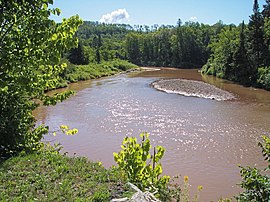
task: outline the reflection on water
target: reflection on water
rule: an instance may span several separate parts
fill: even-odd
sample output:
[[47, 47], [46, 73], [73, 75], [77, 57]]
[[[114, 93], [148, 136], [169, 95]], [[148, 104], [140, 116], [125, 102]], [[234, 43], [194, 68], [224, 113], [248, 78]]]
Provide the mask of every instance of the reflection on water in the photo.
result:
[[[205, 186], [200, 198], [205, 201], [216, 200], [221, 196], [228, 197], [240, 191], [236, 186], [240, 179], [238, 164], [251, 165], [257, 164], [259, 167], [264, 165], [257, 142], [262, 134], [269, 135], [270, 111], [270, 93], [263, 90], [242, 87], [213, 77], [203, 77], [195, 70], [188, 70], [162, 69], [158, 71], [148, 71], [116, 76], [89, 82], [80, 82], [69, 87], [78, 90], [77, 95], [53, 107], [41, 107], [36, 113], [36, 117], [39, 123], [43, 122], [49, 125], [52, 131], [58, 128], [62, 123], [79, 129], [79, 134], [72, 137], [60, 136], [55, 137], [50, 136], [45, 139], [59, 141], [63, 144], [65, 150], [71, 154], [84, 155], [95, 161], [100, 160], [107, 166], [114, 164], [112, 153], [120, 150], [121, 141], [127, 135], [138, 137], [140, 132], [149, 132], [151, 140], [154, 145], [163, 145], [167, 150], [163, 161], [164, 173], [172, 175], [188, 175], [195, 190], [198, 185]], [[190, 79], [207, 82], [235, 95], [237, 99], [225, 102], [193, 97], [187, 97], [175, 94], [169, 94], [155, 90], [150, 84], [158, 79], [176, 79], [174, 78]]]

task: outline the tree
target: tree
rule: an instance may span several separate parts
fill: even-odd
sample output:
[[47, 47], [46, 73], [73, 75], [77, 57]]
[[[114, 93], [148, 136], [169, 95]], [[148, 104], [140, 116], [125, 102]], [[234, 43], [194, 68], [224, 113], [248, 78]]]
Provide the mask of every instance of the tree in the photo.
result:
[[[253, 10], [253, 14], [250, 16], [250, 20], [248, 25], [249, 33], [248, 31], [249, 53], [250, 57], [253, 64], [253, 75], [257, 75], [256, 74], [257, 68], [261, 66], [264, 66], [265, 62], [265, 60], [267, 57], [267, 48], [264, 42], [264, 30], [263, 32], [264, 24], [264, 20], [259, 8], [258, 0], [254, 0]], [[254, 81], [256, 78], [253, 76], [255, 78], [251, 79]]]
[[[101, 60], [100, 50], [102, 46], [102, 42], [101, 35], [99, 32], [98, 36], [94, 36], [93, 41], [93, 47], [96, 49], [95, 54], [95, 59], [98, 64], [102, 61]], [[105, 59], [107, 59], [106, 57]]]
[[238, 29], [234, 27], [226, 27], [228, 28], [224, 28], [218, 36], [217, 40], [212, 42], [210, 45], [210, 47], [213, 53], [207, 63], [208, 64], [204, 66], [203, 71], [204, 72], [215, 75], [219, 77], [220, 77], [232, 80], [236, 80], [235, 77], [234, 72], [238, 70], [234, 70], [234, 53], [236, 49], [237, 51], [239, 33]]
[[96, 49], [96, 62], [99, 64], [101, 62], [101, 58], [99, 49]]
[[270, 16], [270, 0], [266, 0], [266, 4], [264, 6], [263, 4], [263, 9], [262, 14], [264, 18], [269, 18]]
[[245, 27], [244, 20], [241, 25], [241, 28], [239, 36], [239, 43], [237, 48], [234, 54], [234, 63], [233, 70], [234, 70], [232, 73], [236, 81], [238, 81], [241, 83], [246, 84], [250, 84], [250, 78], [252, 74], [253, 73], [248, 60], [247, 52], [246, 47], [245, 31]]
[[90, 52], [87, 52], [86, 48], [80, 43], [79, 42], [78, 47], [76, 47], [71, 49], [70, 54], [68, 58], [71, 63], [79, 65], [85, 65], [89, 64], [90, 61], [89, 56], [90, 58], [89, 53]]
[[270, 53], [269, 55], [270, 47], [270, 0], [266, 0], [266, 3], [268, 4], [264, 5], [263, 15], [264, 17], [264, 35], [265, 43], [267, 47], [265, 47], [269, 50], [268, 51], [266, 62], [265, 66], [270, 66]]
[[179, 18], [177, 22], [177, 27], [181, 27], [182, 25], [182, 20]]
[[130, 61], [138, 65], [141, 63], [140, 46], [140, 35], [136, 33], [131, 33], [126, 36], [126, 44], [127, 56]]
[[4, 0], [0, 0], [0, 107], [0, 157], [5, 157], [15, 152], [25, 149], [32, 149], [38, 145], [38, 142], [48, 130], [48, 127], [42, 126], [35, 128], [35, 121], [32, 112], [38, 105], [35, 101], [39, 100], [46, 105], [53, 104], [64, 99], [69, 96], [72, 92], [67, 92], [50, 97], [44, 94], [46, 90], [54, 87], [59, 79], [59, 74], [64, 70], [66, 65], [60, 62], [61, 56], [63, 52], [68, 50], [76, 44], [78, 40], [73, 36], [81, 22], [77, 15], [68, 19], [63, 19], [63, 22], [58, 24], [49, 19], [50, 15], [60, 14], [60, 9], [50, 9], [48, 6], [54, 2], [51, 0], [12, 0], [8, 1]]

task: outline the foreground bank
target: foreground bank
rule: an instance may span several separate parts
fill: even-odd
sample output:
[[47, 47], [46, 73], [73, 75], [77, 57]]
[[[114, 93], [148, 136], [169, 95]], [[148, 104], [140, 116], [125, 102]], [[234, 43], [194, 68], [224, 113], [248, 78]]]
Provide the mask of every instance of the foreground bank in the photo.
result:
[[[159, 181], [164, 184], [163, 177], [156, 181], [154, 179], [157, 172], [163, 172], [160, 163], [153, 169], [154, 173], [150, 172], [151, 166], [144, 164], [145, 158], [140, 158], [145, 155], [144, 151], [148, 154], [150, 143], [145, 139], [141, 144], [137, 144], [136, 138], [132, 138], [123, 140], [123, 150], [117, 154], [115, 154], [119, 168], [113, 167], [107, 170], [103, 167], [101, 162], [95, 163], [90, 161], [83, 157], [68, 157], [61, 154], [55, 149], [49, 150], [42, 150], [28, 154], [23, 153], [0, 164], [0, 200], [3, 201], [110, 201], [115, 198], [123, 198], [115, 201], [143, 201], [160, 201], [149, 192], [143, 192], [132, 184], [127, 182], [132, 180], [132, 176], [136, 176], [133, 182], [137, 182], [137, 186], [141, 186], [150, 179], [153, 183], [152, 185], [160, 185]], [[269, 187], [270, 183], [269, 176], [264, 173], [267, 169], [261, 170], [249, 167], [246, 168], [242, 167], [241, 172], [242, 179], [241, 186], [244, 190], [240, 195], [235, 197], [239, 201], [243, 202], [254, 201], [269, 201], [270, 197]], [[164, 201], [175, 201], [190, 202], [188, 177], [184, 176], [184, 186], [182, 187], [171, 184], [165, 189], [157, 189], [156, 194]], [[270, 159], [270, 138], [263, 136], [264, 141], [258, 145], [262, 148], [263, 155], [268, 162], [268, 170]], [[153, 156], [154, 162], [163, 157], [158, 153], [163, 149], [157, 148], [158, 152]], [[230, 199], [220, 199], [219, 202], [230, 202]], [[196, 193], [192, 201], [198, 201], [198, 196]], [[151, 196], [145, 200], [144, 193]], [[198, 191], [202, 190], [202, 186], [198, 186]], [[133, 175], [128, 170], [134, 171]], [[123, 165], [127, 165], [123, 171]], [[146, 177], [145, 179], [139, 177], [141, 176]], [[132, 200], [136, 195], [136, 200]], [[123, 154], [126, 153], [127, 159]], [[139, 151], [134, 153], [135, 149]], [[135, 194], [133, 186], [135, 187]], [[167, 197], [163, 198], [162, 195]]]
[[64, 156], [58, 153], [48, 152], [40, 152], [36, 153], [14, 157], [6, 161], [0, 165], [0, 200], [3, 201], [65, 201], [108, 201], [113, 198], [117, 198], [131, 195], [130, 191], [126, 185], [126, 181], [119, 171], [112, 169], [105, 169], [101, 163], [97, 163], [91, 162], [85, 158], [81, 157], [70, 157]]

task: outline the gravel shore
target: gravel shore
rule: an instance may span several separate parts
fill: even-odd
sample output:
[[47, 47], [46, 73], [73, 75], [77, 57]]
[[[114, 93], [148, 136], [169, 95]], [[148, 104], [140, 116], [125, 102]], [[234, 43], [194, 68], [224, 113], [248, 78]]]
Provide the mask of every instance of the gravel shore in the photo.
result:
[[190, 80], [182, 79], [170, 79], [166, 80], [162, 80], [156, 81], [152, 83], [152, 86], [157, 89], [168, 93], [173, 93], [182, 95], [186, 96], [190, 96], [203, 98], [216, 100], [220, 101], [229, 100], [235, 99], [235, 96], [231, 93], [227, 91], [218, 88], [212, 85], [199, 81]]

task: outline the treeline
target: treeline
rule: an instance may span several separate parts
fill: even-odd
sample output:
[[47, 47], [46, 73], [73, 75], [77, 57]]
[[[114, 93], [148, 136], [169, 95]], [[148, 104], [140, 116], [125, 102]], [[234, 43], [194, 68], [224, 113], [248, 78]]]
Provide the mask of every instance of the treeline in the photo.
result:
[[259, 86], [270, 90], [270, 16], [270, 1], [266, 0], [266, 4], [263, 7], [262, 12], [260, 11], [258, 1], [254, 0], [253, 13], [250, 17], [249, 23], [246, 25], [244, 22], [238, 26], [231, 26], [223, 28], [221, 32], [215, 40], [212, 40], [209, 46], [211, 49], [212, 53], [207, 63], [203, 68], [203, 73], [211, 74], [219, 77], [238, 82], [245, 85]]
[[176, 26], [169, 25], [167, 26], [161, 25], [163, 26], [154, 25], [150, 27], [148, 26], [133, 26], [122, 24], [107, 24], [95, 22], [90, 22], [86, 21], [79, 29], [77, 33], [79, 40], [79, 46], [71, 51], [68, 57], [72, 63], [77, 64], [99, 63], [103, 61], [108, 61], [116, 59], [128, 60], [135, 64], [145, 66], [165, 66], [187, 68], [198, 68], [205, 64], [211, 53], [211, 51], [208, 47], [209, 42], [227, 26], [220, 21], [212, 26], [193, 22], [182, 23], [180, 19], [179, 19]]
[[270, 0], [267, 0], [261, 13], [258, 3], [258, 0], [254, 0], [253, 13], [248, 24], [242, 23], [237, 26], [233, 24], [229, 25], [225, 25], [220, 21], [213, 25], [207, 25], [196, 22], [183, 22], [179, 19], [176, 25], [160, 26], [157, 25], [149, 26], [142, 25], [132, 26], [124, 24], [108, 24], [86, 21], [79, 29], [77, 33], [79, 40], [79, 46], [68, 53], [67, 56], [71, 63], [85, 65], [92, 63], [98, 64], [107, 61], [111, 61], [116, 59], [127, 60], [137, 65], [144, 66], [156, 66], [186, 68], [202, 68], [202, 72], [244, 84], [270, 89]]
[[139, 65], [150, 66], [163, 66], [187, 68], [198, 68], [205, 64], [210, 55], [210, 51], [208, 48], [208, 44], [210, 40], [224, 25], [220, 22], [213, 26], [206, 25], [192, 22], [187, 22], [183, 26], [181, 20], [179, 20], [177, 26], [173, 27], [161, 27], [155, 31], [145, 32], [131, 32], [126, 35], [125, 40], [126, 58], [132, 62]]
[[71, 63], [76, 64], [85, 65], [91, 63], [100, 63], [103, 61], [110, 61], [116, 59], [126, 59], [126, 54], [124, 49], [123, 40], [131, 28], [129, 25], [107, 24], [101, 24], [97, 22], [92, 22], [86, 21], [82, 25], [77, 32], [77, 36], [79, 39], [79, 44], [77, 48], [72, 49], [68, 57]]

